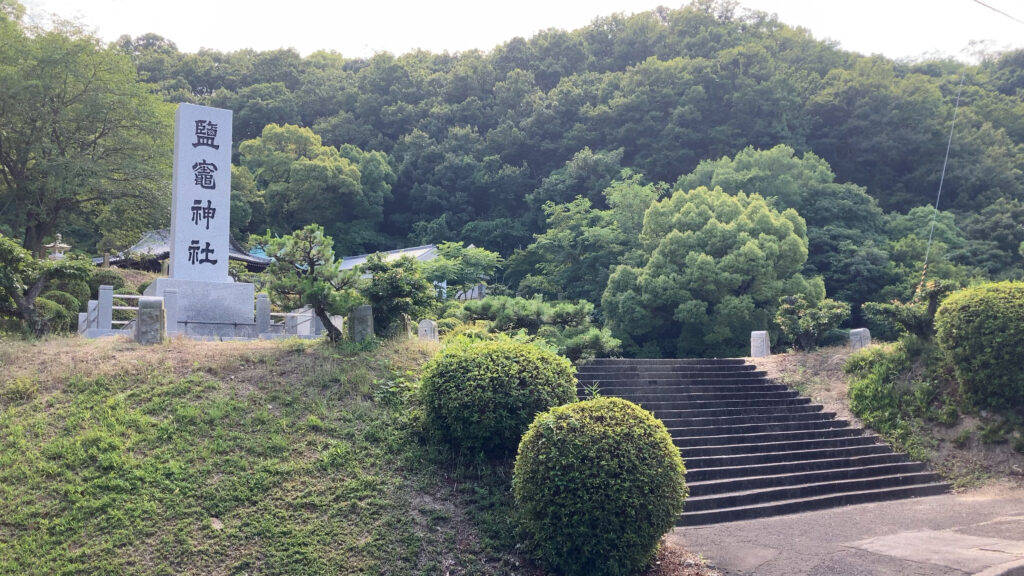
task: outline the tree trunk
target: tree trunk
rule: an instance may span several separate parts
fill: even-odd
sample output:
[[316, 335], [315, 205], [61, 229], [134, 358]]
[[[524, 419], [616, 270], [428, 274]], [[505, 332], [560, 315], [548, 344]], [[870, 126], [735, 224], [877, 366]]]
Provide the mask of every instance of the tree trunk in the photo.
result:
[[23, 243], [23, 247], [31, 252], [34, 258], [42, 258], [42, 241], [43, 237], [41, 233], [39, 224], [28, 224], [25, 228]]
[[16, 295], [14, 299], [19, 315], [25, 326], [29, 327], [36, 336], [41, 336], [46, 333], [46, 328], [35, 307], [35, 303], [42, 290], [46, 283], [46, 278], [40, 278], [21, 295]]
[[329, 339], [332, 343], [336, 343], [340, 341], [342, 337], [342, 333], [333, 323], [326, 309], [318, 306], [314, 306], [314, 312], [323, 325], [327, 333]]

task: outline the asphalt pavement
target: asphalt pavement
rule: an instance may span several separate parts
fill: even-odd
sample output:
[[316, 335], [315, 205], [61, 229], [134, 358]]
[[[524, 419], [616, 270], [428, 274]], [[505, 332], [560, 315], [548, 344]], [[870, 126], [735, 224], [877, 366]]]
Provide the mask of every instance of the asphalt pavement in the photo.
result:
[[1024, 576], [1024, 489], [1001, 487], [970, 492], [858, 505], [777, 517], [705, 526], [677, 528], [668, 536], [671, 542], [703, 556], [708, 562], [728, 575], [789, 576], [960, 576], [976, 574], [987, 576]]

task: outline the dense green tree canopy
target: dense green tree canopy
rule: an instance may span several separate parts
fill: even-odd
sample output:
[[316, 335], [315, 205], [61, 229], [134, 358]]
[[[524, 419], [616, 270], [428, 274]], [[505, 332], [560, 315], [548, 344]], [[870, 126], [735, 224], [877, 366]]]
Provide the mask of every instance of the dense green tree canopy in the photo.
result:
[[[296, 126], [270, 124], [264, 128], [260, 137], [240, 143], [241, 165], [254, 176], [266, 207], [267, 223], [273, 232], [284, 233], [311, 223], [323, 222], [328, 235], [337, 238], [342, 249], [357, 252], [373, 242], [370, 237], [383, 216], [383, 203], [389, 196], [394, 176], [385, 156], [378, 152], [365, 152], [351, 145], [344, 146], [342, 150], [322, 144], [321, 138], [309, 129]], [[258, 199], [252, 198], [252, 209], [259, 209]]]
[[171, 107], [149, 93], [145, 85], [138, 82], [132, 62], [116, 50], [100, 48], [96, 39], [67, 24], [53, 29], [26, 28], [4, 15], [0, 15], [0, 220], [0, 229], [21, 238], [23, 246], [36, 253], [57, 232], [75, 231], [87, 249], [103, 238], [107, 249], [131, 245], [142, 231], [169, 218]]
[[746, 348], [751, 330], [766, 330], [781, 296], [798, 294], [815, 303], [825, 296], [821, 279], [805, 279], [800, 272], [807, 258], [806, 224], [794, 210], [776, 211], [760, 195], [729, 194], [719, 189], [698, 188], [688, 191], [678, 190], [670, 197], [654, 203], [647, 212], [640, 240], [647, 261], [641, 266], [621, 265], [612, 273], [602, 299], [605, 315], [614, 333], [639, 354], [672, 357], [739, 354]]
[[[339, 252], [358, 253], [424, 243], [471, 243], [510, 259], [498, 279], [519, 295], [582, 298], [598, 305], [614, 267], [621, 266], [617, 282], [654, 266], [656, 248], [641, 235], [648, 207], [673, 183], [684, 192], [701, 186], [761, 197], [769, 210], [795, 210], [806, 223], [807, 256], [800, 274], [822, 277], [831, 297], [851, 303], [856, 324], [864, 301], [910, 297], [928, 261], [927, 276], [962, 283], [977, 279], [1024, 279], [1024, 101], [1021, 51], [985, 55], [977, 65], [947, 59], [906, 62], [848, 52], [764, 13], [744, 10], [730, 0], [694, 0], [679, 8], [599, 17], [580, 30], [544, 30], [529, 38], [513, 38], [488, 52], [380, 54], [358, 59], [323, 50], [304, 57], [291, 49], [181, 52], [171, 39], [154, 34], [121, 38], [106, 49], [71, 25], [39, 30], [15, 0], [0, 2], [0, 231], [36, 248], [56, 231], [84, 250], [129, 245], [144, 228], [167, 225], [170, 109], [157, 99], [232, 108], [236, 127], [232, 230], [241, 237], [269, 229], [283, 236], [316, 221], [334, 238]], [[920, 208], [935, 202], [958, 94], [959, 104], [933, 244], [922, 230], [931, 221]], [[756, 301], [754, 318], [770, 318], [773, 300]], [[714, 336], [702, 346], [678, 350], [712, 350]]]
[[880, 208], [862, 187], [849, 183], [838, 183], [828, 163], [809, 151], [799, 157], [790, 146], [780, 145], [768, 150], [759, 150], [749, 147], [730, 157], [701, 162], [694, 171], [679, 178], [676, 187], [686, 190], [699, 186], [716, 187], [760, 195], [770, 201], [779, 210], [793, 208], [806, 220], [809, 256], [804, 271], [809, 274], [822, 274], [829, 293], [847, 302], [862, 303], [878, 296], [878, 291], [892, 279], [888, 266], [886, 220]]

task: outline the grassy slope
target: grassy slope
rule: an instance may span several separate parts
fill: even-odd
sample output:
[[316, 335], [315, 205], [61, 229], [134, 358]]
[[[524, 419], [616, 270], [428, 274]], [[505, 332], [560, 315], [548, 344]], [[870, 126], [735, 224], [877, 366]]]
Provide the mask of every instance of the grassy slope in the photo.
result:
[[[68, 339], [29, 344], [0, 340], [0, 574], [413, 574], [508, 573], [518, 562], [496, 551], [492, 538], [508, 534], [506, 518], [467, 518], [461, 503], [507, 498], [483, 478], [468, 495], [457, 483], [466, 470], [452, 470], [448, 460], [417, 441], [407, 400], [407, 371], [415, 370], [433, 350], [422, 344], [386, 345], [374, 352], [337, 353], [303, 342], [221, 343], [176, 342], [148, 349], [116, 340], [87, 341]], [[475, 525], [495, 528], [481, 537]]]

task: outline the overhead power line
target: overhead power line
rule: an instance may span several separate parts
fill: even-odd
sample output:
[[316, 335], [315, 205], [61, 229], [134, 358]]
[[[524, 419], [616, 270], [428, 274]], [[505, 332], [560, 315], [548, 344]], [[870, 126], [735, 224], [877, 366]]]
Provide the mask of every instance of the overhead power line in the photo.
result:
[[1024, 20], [1019, 19], [1008, 13], [1003, 11], [980, 0], [974, 0], [972, 1], [998, 13], [1012, 20], [1021, 24], [1024, 24]]
[[938, 212], [938, 208], [945, 175], [948, 163], [952, 140], [953, 138], [961, 94], [965, 76], [962, 73], [961, 76], [955, 103], [947, 147], [941, 173], [936, 200], [933, 211], [923, 266], [921, 283], [918, 287], [918, 293], [924, 283], [928, 267], [928, 260], [933, 240], [933, 236]]

